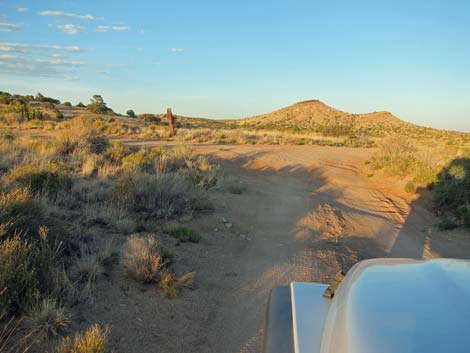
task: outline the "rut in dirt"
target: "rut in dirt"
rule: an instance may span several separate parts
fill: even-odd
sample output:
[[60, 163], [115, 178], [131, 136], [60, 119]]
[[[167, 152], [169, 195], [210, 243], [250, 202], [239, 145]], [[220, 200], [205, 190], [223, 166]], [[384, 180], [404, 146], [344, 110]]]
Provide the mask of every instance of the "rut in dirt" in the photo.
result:
[[263, 155], [251, 154], [227, 161], [219, 161], [230, 174], [234, 174], [247, 187], [247, 191], [235, 201], [222, 202], [227, 217], [239, 226], [239, 231], [251, 235], [252, 241], [240, 252], [224, 257], [225, 265], [236, 270], [236, 277], [221, 281], [219, 285], [227, 290], [220, 290], [221, 296], [216, 299], [215, 310], [207, 334], [209, 352], [259, 352], [262, 338], [265, 307], [271, 288], [278, 285], [288, 285], [291, 281], [329, 282], [340, 269], [346, 270], [362, 258], [385, 256], [385, 250], [372, 239], [361, 239], [360, 228], [354, 218], [369, 216], [374, 221], [366, 220], [372, 228], [395, 228], [394, 220], [383, 215], [378, 216], [353, 207], [347, 200], [350, 192], [345, 193], [341, 186], [331, 184], [323, 175], [335, 174], [330, 169], [340, 170], [341, 177], [349, 176], [351, 185], [366, 187], [357, 181], [357, 170], [349, 168], [339, 168], [332, 162], [319, 168], [307, 168], [299, 164], [284, 166], [280, 168], [272, 168], [262, 163]]

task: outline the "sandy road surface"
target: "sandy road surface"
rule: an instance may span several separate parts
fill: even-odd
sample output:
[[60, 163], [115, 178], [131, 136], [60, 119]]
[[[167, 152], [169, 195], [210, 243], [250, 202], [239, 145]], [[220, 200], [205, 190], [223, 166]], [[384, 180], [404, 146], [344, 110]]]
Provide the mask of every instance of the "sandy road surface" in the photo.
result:
[[[372, 150], [305, 146], [194, 146], [195, 150], [222, 165], [229, 175], [235, 176], [247, 189], [242, 195], [215, 193], [216, 212], [191, 222], [204, 234], [201, 244], [183, 244], [178, 249], [178, 270], [196, 270], [198, 288], [173, 301], [156, 297], [153, 290], [137, 289], [118, 272], [102, 285], [96, 303], [88, 315], [90, 321], [110, 322], [113, 327], [111, 346], [118, 352], [208, 352], [221, 353], [260, 352], [265, 305], [272, 286], [287, 284], [291, 281], [327, 281], [341, 268], [348, 268], [360, 259], [386, 256], [424, 258], [439, 256], [469, 257], [470, 249], [463, 233], [441, 233], [434, 231], [432, 214], [420, 205], [420, 200], [412, 204], [390, 187], [369, 179], [361, 168]], [[222, 216], [234, 225], [228, 229], [221, 221]], [[133, 142], [142, 146], [152, 146], [153, 142]]]

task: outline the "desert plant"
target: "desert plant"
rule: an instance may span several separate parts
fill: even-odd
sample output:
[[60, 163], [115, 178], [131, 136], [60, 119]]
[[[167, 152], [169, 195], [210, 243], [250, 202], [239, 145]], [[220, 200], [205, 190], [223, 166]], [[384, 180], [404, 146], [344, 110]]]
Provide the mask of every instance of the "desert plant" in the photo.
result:
[[162, 271], [162, 272], [159, 284], [159, 288], [165, 291], [165, 294], [168, 299], [175, 299], [179, 294], [183, 288], [187, 288], [192, 289], [194, 282], [195, 272], [188, 272], [179, 277], [167, 271]]
[[91, 98], [91, 103], [86, 107], [89, 112], [96, 114], [109, 114], [113, 113], [112, 109], [108, 108], [106, 104], [103, 99], [100, 95], [94, 95], [92, 99]]
[[72, 316], [64, 306], [60, 305], [56, 299], [46, 298], [41, 300], [33, 306], [28, 316], [35, 330], [42, 333], [55, 336], [66, 330], [70, 327]]
[[123, 168], [128, 172], [145, 171], [151, 171], [154, 165], [154, 162], [151, 155], [144, 149], [140, 149], [134, 153], [128, 155], [123, 158], [122, 159]]
[[326, 121], [325, 125], [320, 129], [324, 136], [334, 136], [332, 137], [346, 136], [350, 135], [354, 133], [354, 119], [351, 119], [351, 121], [344, 121], [339, 117], [333, 120]]
[[60, 100], [55, 99], [48, 97], [45, 96], [40, 93], [37, 93], [36, 97], [33, 99], [37, 102], [45, 102], [55, 104], [60, 104]]
[[48, 231], [46, 227], [42, 226], [38, 229], [39, 239], [33, 240], [25, 239], [23, 234], [15, 231], [13, 236], [5, 239], [0, 244], [0, 288], [5, 288], [3, 295], [0, 298], [0, 312], [23, 312], [28, 310], [37, 300], [40, 295], [49, 295], [56, 292], [59, 288], [58, 271], [62, 255], [61, 250], [61, 244], [57, 238], [53, 239], [48, 239]]
[[[42, 332], [32, 329], [24, 330], [23, 325], [24, 321], [24, 317], [18, 318], [12, 317], [8, 318], [0, 313], [0, 352], [5, 353], [26, 353], [32, 348], [34, 344], [40, 340]], [[19, 338], [18, 334], [22, 335]]]
[[244, 190], [243, 186], [238, 182], [237, 181], [233, 181], [227, 185], [227, 189], [230, 193], [235, 194], [242, 194]]
[[45, 210], [43, 204], [38, 200], [34, 198], [29, 190], [25, 188], [16, 188], [9, 192], [0, 191], [0, 224], [3, 224], [5, 233], [10, 235], [16, 232], [25, 232], [32, 237], [37, 231], [41, 223], [43, 223]]
[[98, 255], [94, 254], [88, 254], [86, 251], [82, 250], [82, 254], [80, 258], [75, 262], [75, 266], [72, 271], [73, 280], [74, 279], [81, 283], [93, 285], [96, 281], [97, 278], [102, 271], [99, 260]]
[[129, 109], [126, 111], [126, 115], [132, 118], [135, 118], [136, 116], [134, 110], [130, 109]]
[[157, 280], [160, 274], [160, 270], [164, 265], [164, 261], [158, 249], [158, 241], [153, 234], [143, 234], [145, 235], [132, 234], [128, 239], [124, 248], [123, 255], [123, 261], [127, 272], [130, 277], [140, 282], [149, 283]]
[[63, 338], [62, 340], [55, 349], [53, 353], [105, 353], [107, 341], [110, 333], [110, 326], [102, 326], [95, 324], [83, 333], [76, 333], [73, 340], [69, 337]]
[[405, 184], [405, 191], [408, 193], [414, 193], [416, 190], [416, 186], [415, 182], [411, 181], [410, 181]]
[[105, 152], [105, 156], [110, 160], [115, 163], [121, 163], [124, 158], [132, 153], [132, 149], [127, 146], [126, 146], [119, 142], [112, 142], [108, 148]]
[[35, 261], [35, 250], [32, 244], [27, 240], [22, 239], [18, 234], [12, 237], [5, 239], [0, 245], [0, 287], [4, 293], [0, 297], [0, 313], [8, 313], [22, 311], [30, 307], [34, 302], [38, 294]]
[[196, 231], [191, 228], [184, 226], [177, 226], [168, 230], [168, 234], [182, 242], [188, 242], [197, 243], [201, 240], [201, 236]]
[[60, 120], [64, 119], [64, 116], [62, 112], [57, 109], [54, 109], [53, 111], [55, 120]]
[[470, 158], [457, 158], [449, 163], [438, 175], [438, 180], [434, 186], [433, 202], [437, 212], [444, 215], [444, 222], [450, 224], [451, 222], [445, 220], [455, 219], [455, 224], [463, 226], [470, 227]]
[[202, 204], [202, 200], [206, 196], [197, 194], [185, 177], [177, 173], [166, 173], [159, 176], [141, 173], [135, 174], [127, 174], [121, 177], [116, 183], [113, 190], [114, 199], [121, 205], [137, 212], [145, 212], [151, 216], [158, 218], [170, 218], [206, 206]]
[[137, 115], [137, 117], [138, 119], [153, 123], [159, 123], [161, 122], [161, 118], [158, 116], [154, 114], [141, 114]]
[[62, 130], [58, 137], [58, 141], [61, 146], [61, 151], [63, 155], [70, 155], [79, 150], [85, 154], [92, 153], [103, 153], [108, 146], [108, 141], [98, 134], [92, 125], [92, 120], [82, 117], [80, 118], [76, 118], [65, 123], [68, 128], [64, 130]]
[[32, 165], [24, 165], [13, 170], [10, 174], [10, 178], [25, 187], [29, 188], [33, 193], [44, 192], [50, 196], [56, 196], [59, 191], [66, 190], [70, 190], [72, 186], [72, 179], [60, 165], [50, 163], [46, 168], [39, 168]]

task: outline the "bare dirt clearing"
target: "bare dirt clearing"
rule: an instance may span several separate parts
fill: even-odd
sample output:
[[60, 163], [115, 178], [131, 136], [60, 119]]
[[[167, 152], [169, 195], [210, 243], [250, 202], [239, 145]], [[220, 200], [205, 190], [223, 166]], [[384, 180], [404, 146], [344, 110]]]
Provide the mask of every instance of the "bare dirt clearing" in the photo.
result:
[[[269, 292], [273, 286], [287, 284], [291, 281], [328, 281], [340, 269], [346, 269], [359, 260], [372, 257], [402, 257], [425, 258], [444, 256], [449, 257], [468, 257], [470, 253], [468, 234], [463, 231], [437, 232], [433, 225], [434, 217], [423, 205], [425, 201], [411, 199], [382, 182], [369, 180], [361, 167], [373, 151], [369, 149], [355, 149], [309, 146], [246, 146], [194, 145], [196, 152], [207, 155], [214, 161], [222, 165], [229, 175], [236, 177], [246, 189], [241, 195], [218, 192], [213, 193], [216, 209], [214, 213], [187, 222], [202, 233], [203, 239], [200, 244], [181, 244], [176, 253], [178, 271], [196, 271], [197, 290], [185, 291], [181, 297], [171, 301], [156, 293], [154, 287], [137, 287], [127, 279], [118, 265], [98, 286], [95, 305], [83, 309], [84, 322], [99, 322], [112, 324], [110, 348], [118, 352], [260, 352], [265, 307]], [[159, 143], [150, 141], [123, 141], [128, 144], [149, 147]]]

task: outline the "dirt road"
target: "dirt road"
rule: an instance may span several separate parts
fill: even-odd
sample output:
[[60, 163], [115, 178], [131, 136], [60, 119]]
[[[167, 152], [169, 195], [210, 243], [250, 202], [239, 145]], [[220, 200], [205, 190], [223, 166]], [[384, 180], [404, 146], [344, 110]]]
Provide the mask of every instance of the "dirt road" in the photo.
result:
[[[409, 198], [377, 178], [368, 178], [362, 167], [372, 150], [306, 146], [194, 146], [198, 153], [209, 155], [212, 160], [222, 165], [226, 172], [241, 181], [246, 190], [241, 195], [219, 192], [214, 194], [216, 212], [188, 222], [203, 233], [203, 241], [199, 244], [182, 244], [177, 251], [177, 271], [196, 271], [198, 289], [185, 292], [181, 298], [171, 301], [146, 288], [138, 288], [117, 270], [98, 292], [97, 300], [87, 319], [91, 322], [109, 322], [113, 327], [111, 345], [117, 352], [208, 352], [221, 353], [260, 352], [265, 306], [270, 290], [273, 286], [287, 284], [291, 281], [328, 281], [340, 269], [346, 269], [359, 260], [372, 257], [402, 257], [425, 258], [441, 256], [469, 257], [470, 249], [464, 233], [442, 233], [434, 231], [432, 214], [418, 200], [411, 204]], [[152, 142], [138, 142], [139, 145], [152, 145]]]

